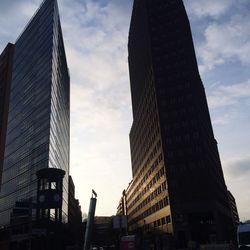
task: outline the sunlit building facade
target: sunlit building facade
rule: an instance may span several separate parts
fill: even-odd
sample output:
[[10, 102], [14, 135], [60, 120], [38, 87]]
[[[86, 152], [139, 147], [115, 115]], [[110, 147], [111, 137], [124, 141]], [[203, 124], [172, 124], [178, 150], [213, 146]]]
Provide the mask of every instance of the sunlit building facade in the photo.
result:
[[227, 192], [216, 142], [213, 132], [204, 88], [198, 70], [189, 22], [182, 0], [134, 0], [133, 10], [130, 27], [128, 48], [129, 54], [128, 59], [129, 63], [133, 116], [133, 122], [130, 134], [130, 139], [133, 179], [126, 191], [127, 211], [130, 231], [155, 232], [162, 232], [173, 235], [176, 247], [187, 247], [187, 242], [194, 241], [201, 243], [229, 241], [232, 237], [233, 227]]
[[70, 100], [69, 77], [60, 22], [57, 1], [55, 0], [45, 0], [27, 25], [23, 32], [16, 41], [12, 74], [5, 147], [2, 180], [2, 186], [0, 196], [0, 225], [4, 225], [9, 223], [11, 213], [16, 201], [26, 200], [31, 198], [34, 203], [36, 201], [37, 185], [36, 172], [43, 168], [58, 168], [62, 169], [66, 172], [63, 183], [63, 221], [67, 223], [68, 211], [68, 187], [69, 165], [69, 106]]

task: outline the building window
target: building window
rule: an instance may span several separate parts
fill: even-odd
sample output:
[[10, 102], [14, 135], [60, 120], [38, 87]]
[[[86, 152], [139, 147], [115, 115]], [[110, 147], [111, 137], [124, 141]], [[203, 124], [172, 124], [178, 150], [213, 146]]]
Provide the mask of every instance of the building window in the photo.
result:
[[171, 219], [170, 215], [166, 217], [166, 222], [167, 224], [171, 223]]

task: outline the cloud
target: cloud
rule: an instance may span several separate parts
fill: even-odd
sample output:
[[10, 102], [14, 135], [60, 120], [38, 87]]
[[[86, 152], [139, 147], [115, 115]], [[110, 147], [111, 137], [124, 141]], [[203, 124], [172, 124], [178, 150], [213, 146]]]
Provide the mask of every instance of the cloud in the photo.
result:
[[245, 179], [246, 177], [249, 181], [250, 175], [250, 153], [249, 155], [245, 155], [240, 158], [234, 158], [224, 162], [224, 165], [227, 171], [229, 178], [235, 179], [236, 178]]
[[[72, 75], [72, 81], [75, 83], [87, 85], [87, 84], [93, 88], [101, 90], [105, 89], [111, 86], [124, 85], [124, 81], [128, 82], [127, 61], [127, 53], [126, 49], [128, 28], [128, 19], [125, 22], [124, 13], [121, 14], [119, 8], [111, 4], [104, 6], [97, 2], [87, 2], [87, 12], [83, 14], [83, 6], [78, 3], [68, 11], [68, 7], [62, 4], [62, 9], [65, 14], [64, 19], [62, 23], [65, 40], [67, 55], [70, 67], [70, 71], [75, 72]], [[113, 21], [116, 15], [116, 22]]]
[[32, 2], [23, 3], [22, 1], [9, 1], [3, 0], [0, 4], [1, 13], [0, 16], [0, 35], [1, 39], [0, 44], [0, 48], [4, 48], [8, 42], [10, 42], [14, 43], [17, 38], [17, 36], [21, 33], [25, 26], [28, 21], [34, 13], [37, 7], [37, 5]]
[[207, 26], [204, 33], [205, 41], [198, 43], [197, 47], [198, 55], [201, 60], [200, 61], [202, 70], [209, 70], [213, 69], [216, 65], [220, 65], [226, 62], [233, 62], [238, 61], [249, 66], [250, 62], [250, 57], [248, 56], [250, 53], [250, 29], [249, 25], [244, 25], [250, 22], [249, 15], [242, 15], [238, 14], [233, 16], [232, 16], [230, 20], [221, 23], [215, 22]]
[[208, 86], [207, 90], [208, 96], [207, 94], [208, 105], [210, 109], [212, 120], [213, 125], [221, 126], [225, 129], [231, 127], [231, 130], [234, 130], [237, 126], [240, 121], [242, 128], [249, 126], [250, 118], [247, 114], [249, 108], [250, 98], [250, 78], [244, 82], [227, 85], [223, 85], [220, 83], [218, 83]]
[[[132, 122], [131, 111], [131, 105], [129, 89], [129, 79], [127, 63], [127, 41], [129, 21], [128, 12], [118, 1], [111, 1], [103, 3], [96, 1], [76, 1], [73, 5], [67, 1], [61, 1], [61, 15], [67, 58], [71, 74], [71, 172], [76, 184], [76, 192], [82, 203], [85, 211], [89, 200], [88, 190], [96, 189], [99, 199], [97, 209], [97, 214], [114, 214], [122, 191], [127, 185], [131, 178], [128, 132]], [[112, 189], [112, 197], [109, 195]]]
[[203, 18], [207, 16], [214, 17], [212, 18], [217, 18], [226, 12], [231, 6], [233, 4], [233, 0], [219, 0], [221, 1], [213, 0], [208, 0], [210, 1], [204, 0], [191, 0], [193, 1], [185, 0], [186, 4], [190, 10], [191, 14], [195, 15], [198, 18]]
[[250, 79], [245, 82], [237, 84], [227, 85], [216, 85], [212, 86], [209, 90], [208, 100], [209, 106], [212, 109], [218, 108], [235, 105], [236, 104], [241, 102], [241, 104], [245, 97], [245, 99], [249, 100], [250, 98]]
[[216, 115], [215, 116], [212, 121], [212, 124], [218, 126], [222, 126], [229, 125], [232, 121], [236, 119], [237, 116], [235, 110], [230, 111], [232, 112], [227, 112], [223, 114], [222, 112], [218, 112], [220, 113]]
[[250, 157], [249, 152], [248, 154], [242, 155], [236, 158], [227, 159], [227, 160], [223, 162], [224, 170], [226, 176], [228, 187], [228, 189], [232, 192], [235, 197], [237, 206], [241, 221], [245, 221], [245, 220], [250, 218], [249, 206], [250, 202], [250, 181], [249, 183], [250, 175]]

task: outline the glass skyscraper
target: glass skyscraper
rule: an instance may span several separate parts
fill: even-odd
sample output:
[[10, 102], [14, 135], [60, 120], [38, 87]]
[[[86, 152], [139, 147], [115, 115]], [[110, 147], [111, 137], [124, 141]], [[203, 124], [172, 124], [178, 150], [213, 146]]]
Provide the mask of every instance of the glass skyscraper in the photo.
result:
[[12, 70], [13, 61], [14, 45], [9, 43], [4, 50], [0, 56], [0, 191], [1, 189], [1, 179], [3, 167], [3, 162], [5, 147], [6, 132], [8, 113], [9, 103], [10, 89]]
[[35, 202], [36, 198], [37, 187], [36, 172], [43, 168], [58, 168], [62, 169], [66, 172], [63, 185], [63, 220], [67, 222], [68, 204], [69, 149], [69, 130], [70, 116], [69, 112], [70, 96], [69, 74], [66, 59], [57, 3], [57, 0], [45, 0], [35, 14], [15, 43], [15, 47], [10, 96], [4, 158], [2, 180], [2, 186], [0, 196], [0, 225], [8, 224], [10, 220], [10, 214], [14, 206], [16, 201], [26, 200], [30, 198]]

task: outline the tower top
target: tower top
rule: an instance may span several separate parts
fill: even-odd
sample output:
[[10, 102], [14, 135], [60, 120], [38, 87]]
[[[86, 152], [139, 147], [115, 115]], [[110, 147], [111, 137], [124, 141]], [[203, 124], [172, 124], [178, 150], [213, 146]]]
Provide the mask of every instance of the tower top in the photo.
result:
[[57, 6], [57, 0], [43, 0], [42, 2], [33, 15], [29, 20], [25, 26], [22, 31], [17, 38], [15, 42], [16, 44], [17, 42], [22, 35], [27, 29], [30, 24], [35, 18], [39, 12], [40, 11], [48, 5], [50, 4], [50, 5], [54, 7], [56, 3]]

